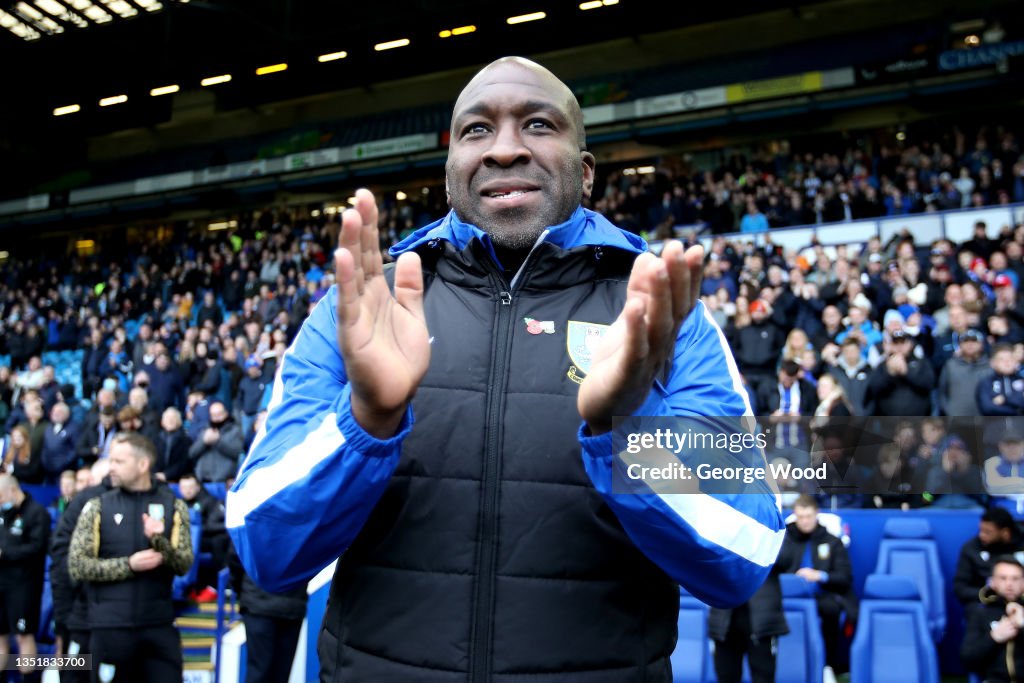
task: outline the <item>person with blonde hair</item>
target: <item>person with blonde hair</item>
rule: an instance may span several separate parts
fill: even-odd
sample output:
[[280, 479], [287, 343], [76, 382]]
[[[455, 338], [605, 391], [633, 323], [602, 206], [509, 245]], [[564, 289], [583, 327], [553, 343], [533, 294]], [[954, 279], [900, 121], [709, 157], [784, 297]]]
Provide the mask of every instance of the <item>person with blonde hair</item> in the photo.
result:
[[800, 365], [804, 351], [812, 348], [807, 334], [801, 328], [794, 328], [788, 333], [780, 355], [780, 363], [788, 360], [792, 360]]
[[833, 417], [849, 417], [856, 414], [847, 396], [844, 388], [833, 375], [827, 373], [818, 378], [817, 391], [819, 403], [815, 411], [815, 421], [822, 419], [826, 420]]

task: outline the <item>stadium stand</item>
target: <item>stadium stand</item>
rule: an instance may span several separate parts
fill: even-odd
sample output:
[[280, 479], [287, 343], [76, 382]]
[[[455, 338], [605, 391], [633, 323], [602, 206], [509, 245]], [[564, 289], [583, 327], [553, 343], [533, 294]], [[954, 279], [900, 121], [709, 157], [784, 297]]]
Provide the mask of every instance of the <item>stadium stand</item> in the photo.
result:
[[[861, 613], [847, 631], [851, 683], [936, 682], [964, 674], [958, 658], [964, 611], [950, 588], [959, 547], [975, 534], [983, 507], [1002, 506], [1024, 521], [1024, 496], [987, 490], [987, 475], [998, 466], [1014, 477], [1016, 463], [988, 430], [1001, 417], [1024, 436], [1024, 160], [1019, 93], [1022, 47], [1020, 13], [994, 3], [971, 34], [985, 45], [972, 53], [946, 17], [903, 23], [882, 20], [889, 8], [876, 2], [848, 33], [792, 31], [771, 48], [696, 40], [685, 66], [656, 59], [648, 38], [635, 40], [648, 54], [608, 73], [614, 54], [568, 79], [596, 130], [588, 141], [598, 157], [597, 186], [586, 206], [658, 247], [671, 236], [707, 250], [702, 300], [734, 351], [757, 415], [772, 413], [779, 370], [794, 360], [810, 404], [806, 420], [862, 419], [900, 453], [895, 471], [878, 480], [881, 447], [850, 465], [865, 493], [819, 493], [820, 523], [849, 548]], [[355, 186], [371, 185], [380, 201], [381, 243], [386, 247], [447, 212], [442, 174], [452, 102], [440, 84], [436, 94], [411, 107], [394, 94], [374, 107], [302, 117], [305, 100], [279, 117], [240, 96], [209, 96], [214, 117], [274, 118], [276, 128], [247, 123], [215, 140], [161, 139], [160, 119], [105, 137], [83, 123], [92, 137], [50, 157], [53, 168], [20, 174], [0, 186], [0, 235], [18, 235], [0, 248], [0, 458], [59, 519], [54, 473], [44, 472], [41, 439], [56, 403], [68, 404], [76, 443], [74, 467], [86, 467], [104, 458], [102, 417], [112, 405], [116, 427], [137, 429], [157, 440], [166, 477], [172, 481], [196, 465], [190, 449], [210, 428], [210, 404], [220, 400], [249, 445], [265, 414], [273, 375], [304, 318], [334, 283], [330, 256], [337, 240], [339, 214]], [[213, 553], [200, 551], [203, 520], [195, 509], [191, 521], [196, 564], [174, 584], [187, 669], [219, 676], [223, 634], [237, 624], [225, 573], [218, 576], [217, 603], [200, 602], [199, 568], [214, 565]], [[803, 579], [782, 575], [783, 604], [791, 633], [779, 640], [777, 682], [820, 681], [824, 662], [813, 593]], [[683, 590], [680, 595], [679, 640], [672, 658], [674, 681], [715, 681], [706, 606]], [[420, 136], [426, 141], [407, 152], [331, 162], [337, 151]], [[308, 680], [315, 678], [315, 640], [326, 589], [310, 599], [309, 632], [299, 651]], [[700, 89], [759, 96], [752, 108], [694, 106]], [[52, 595], [47, 578], [38, 637], [42, 653], [55, 647]], [[370, 75], [349, 82], [345, 96], [376, 97]], [[950, 54], [981, 59], [979, 70], [945, 69]], [[232, 476], [203, 483], [214, 500], [224, 501]], [[424, 60], [429, 87], [447, 82], [439, 61]], [[784, 22], [803, 25], [814, 8], [789, 7]], [[25, 156], [25, 145], [3, 133], [0, 149]], [[194, 91], [176, 102], [175, 119], [201, 99]], [[144, 190], [179, 175], [190, 180], [165, 192]], [[768, 448], [768, 461], [798, 457], [776, 442]], [[806, 490], [793, 481], [780, 483], [785, 503]], [[124, 157], [110, 152], [122, 138], [136, 143]], [[807, 428], [807, 442], [827, 441], [827, 430]], [[29, 418], [26, 408], [37, 401], [46, 406], [41, 419]], [[901, 339], [911, 340], [907, 358], [893, 360]], [[981, 339], [977, 357], [962, 349], [969, 337]], [[909, 364], [921, 373], [914, 382], [900, 380]], [[996, 367], [995, 353], [1010, 353], [1007, 367]], [[117, 186], [123, 194], [103, 198], [102, 189]], [[20, 427], [32, 447], [19, 447]]]
[[[18, 379], [39, 381], [28, 369], [25, 342], [31, 340], [43, 366], [53, 366], [55, 384], [68, 387], [83, 422], [103, 379], [82, 377], [90, 359], [86, 335], [96, 326], [108, 343], [118, 343], [120, 356], [111, 360], [111, 349], [106, 347], [107, 374], [123, 403], [139, 369], [152, 373], [152, 362], [143, 351], [154, 338], [174, 353], [174, 369], [182, 376], [185, 392], [172, 398], [184, 412], [187, 432], [205, 419], [199, 404], [188, 405], [185, 394], [208, 377], [206, 356], [211, 345], [221, 350], [216, 378], [229, 389], [215, 394], [237, 401], [238, 361], [258, 351], [269, 366], [288, 343], [303, 315], [332, 281], [322, 267], [336, 225], [328, 212], [315, 217], [300, 209], [237, 215], [238, 228], [203, 234], [198, 242], [183, 235], [158, 253], [141, 246], [125, 252], [118, 246], [110, 250], [110, 259], [75, 254], [43, 264], [10, 259], [0, 294], [7, 368], [21, 361], [5, 382], [8, 406], [13, 408], [29, 386]], [[880, 331], [889, 311], [904, 311], [906, 327], [931, 317], [935, 326], [918, 325], [921, 349], [941, 347], [941, 311], [959, 305], [970, 309], [971, 325], [986, 331], [988, 347], [1017, 332], [990, 326], [986, 317], [996, 317], [996, 277], [1017, 274], [1017, 290], [1024, 272], [1017, 243], [1024, 244], [1024, 230], [994, 224], [986, 228], [985, 242], [909, 241], [913, 250], [904, 251], [906, 236], [896, 233], [885, 243], [872, 241], [825, 248], [806, 241], [800, 250], [756, 245], [743, 233], [714, 237], [709, 249], [726, 263], [724, 295], [717, 304], [705, 298], [731, 340], [748, 324], [742, 303], [746, 300], [784, 300], [793, 280], [820, 283], [820, 291], [840, 284], [841, 261], [867, 276], [873, 288], [862, 288], [871, 305], [868, 320]], [[659, 232], [651, 211], [658, 183], [691, 191], [689, 177], [723, 178], [707, 189], [729, 181], [730, 172], [723, 167], [686, 177], [657, 173], [640, 177], [611, 174], [604, 197], [633, 197], [625, 206], [595, 203], [614, 219], [646, 228], [652, 238]], [[805, 321], [806, 349], [815, 351], [807, 376], [812, 379], [841, 365], [828, 353], [828, 344], [838, 336], [821, 317], [803, 316], [799, 300], [795, 309], [801, 317], [786, 316], [782, 329], [789, 331], [797, 319]], [[441, 214], [433, 191], [406, 202], [389, 200], [382, 216], [390, 231], [382, 239], [393, 240], [412, 227]], [[942, 248], [942, 262], [955, 274], [953, 283], [970, 292], [965, 303], [928, 296], [929, 276], [921, 276]], [[933, 560], [924, 574], [931, 634], [941, 641], [943, 593], [951, 574], [936, 574]], [[964, 268], [957, 257], [970, 249], [990, 249], [987, 264]], [[913, 284], [926, 294], [920, 303], [896, 303], [899, 287]], [[689, 657], [678, 658], [681, 675], [711, 676], [710, 658], [694, 674]], [[214, 293], [215, 309], [202, 313], [212, 321], [199, 325], [202, 295], [207, 288]], [[841, 510], [842, 519], [831, 519], [830, 530], [851, 539], [856, 534], [846, 531], [848, 514]], [[889, 277], [873, 279], [870, 253], [878, 253]], [[806, 193], [793, 173], [779, 191]], [[854, 306], [849, 295], [830, 299], [846, 315]], [[813, 158], [807, 166], [824, 168], [835, 160], [828, 155]], [[218, 498], [224, 497], [224, 482], [210, 482], [207, 489]], [[31, 333], [23, 321], [34, 318], [46, 322]], [[238, 285], [227, 275], [234, 268], [245, 274]], [[882, 572], [890, 565], [880, 556], [871, 566]], [[699, 646], [686, 626], [683, 644]], [[260, 310], [277, 323], [266, 331]], [[899, 538], [881, 543], [917, 542], [927, 539]], [[54, 266], [66, 275], [53, 280], [48, 274]], [[234, 347], [233, 360], [226, 364], [223, 350]], [[963, 210], [947, 212], [922, 216], [958, 216]], [[791, 229], [770, 228], [779, 239]], [[942, 641], [944, 652], [955, 646], [949, 637]], [[932, 394], [930, 413], [938, 410], [938, 399]], [[49, 288], [55, 296], [49, 302], [40, 295]], [[765, 174], [762, 182], [775, 188], [774, 181]], [[979, 466], [984, 453], [971, 453]], [[693, 621], [693, 610], [680, 615]], [[141, 367], [127, 367], [138, 357]], [[919, 497], [912, 506], [928, 504]], [[55, 320], [50, 311], [67, 316]]]

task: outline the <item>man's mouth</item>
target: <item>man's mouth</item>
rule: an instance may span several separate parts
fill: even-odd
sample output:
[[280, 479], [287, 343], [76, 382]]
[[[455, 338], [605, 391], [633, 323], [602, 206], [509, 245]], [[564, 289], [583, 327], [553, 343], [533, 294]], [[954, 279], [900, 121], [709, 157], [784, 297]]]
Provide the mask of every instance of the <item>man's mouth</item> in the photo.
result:
[[498, 191], [486, 193], [485, 196], [492, 198], [508, 198], [521, 196], [533, 191], [534, 190], [512, 190], [510, 191]]
[[536, 185], [524, 180], [511, 178], [499, 181], [492, 181], [485, 184], [480, 188], [480, 195], [486, 198], [502, 200], [510, 200], [522, 197], [535, 192], [539, 189]]

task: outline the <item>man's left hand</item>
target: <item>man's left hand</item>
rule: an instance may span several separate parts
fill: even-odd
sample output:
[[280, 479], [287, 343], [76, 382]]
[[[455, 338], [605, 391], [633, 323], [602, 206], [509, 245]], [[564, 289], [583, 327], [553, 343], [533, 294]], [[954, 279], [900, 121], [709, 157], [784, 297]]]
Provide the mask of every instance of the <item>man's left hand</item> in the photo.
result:
[[165, 529], [165, 522], [161, 519], [159, 520], [152, 517], [145, 513], [143, 513], [144, 531], [146, 538], [152, 538], [153, 536], [163, 534]]
[[684, 252], [681, 242], [673, 240], [667, 242], [660, 257], [645, 252], [635, 260], [627, 287], [627, 299], [622, 311], [602, 340], [595, 354], [590, 371], [580, 387], [577, 408], [593, 435], [611, 431], [613, 416], [629, 416], [644, 403], [656, 377], [669, 368], [674, 357], [676, 337], [683, 322], [695, 306], [699, 295], [704, 253], [703, 246], [694, 246]]

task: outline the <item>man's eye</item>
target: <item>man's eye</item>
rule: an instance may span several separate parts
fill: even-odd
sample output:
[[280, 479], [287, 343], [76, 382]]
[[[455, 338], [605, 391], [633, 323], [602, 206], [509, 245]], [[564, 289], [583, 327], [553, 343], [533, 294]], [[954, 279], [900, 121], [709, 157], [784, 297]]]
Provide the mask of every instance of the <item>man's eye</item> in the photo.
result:
[[551, 124], [545, 120], [541, 119], [533, 119], [528, 121], [526, 125], [527, 129], [550, 129], [554, 127]]
[[463, 135], [469, 135], [485, 133], [487, 131], [487, 127], [481, 123], [474, 123], [466, 126], [463, 130]]

